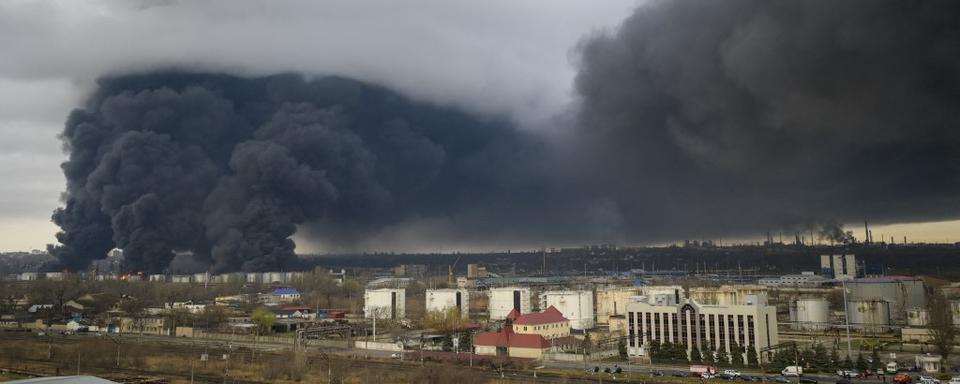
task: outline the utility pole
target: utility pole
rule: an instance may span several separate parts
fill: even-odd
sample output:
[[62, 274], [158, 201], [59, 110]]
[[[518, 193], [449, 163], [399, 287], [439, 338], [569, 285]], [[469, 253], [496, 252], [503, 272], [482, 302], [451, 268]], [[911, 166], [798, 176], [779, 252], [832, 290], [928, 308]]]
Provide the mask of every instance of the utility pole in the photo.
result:
[[847, 306], [848, 306], [847, 299], [847, 291], [845, 287], [845, 280], [841, 280], [843, 294], [844, 308], [844, 315], [846, 332], [847, 340], [847, 358], [852, 360], [852, 353], [850, 333], [849, 314]]

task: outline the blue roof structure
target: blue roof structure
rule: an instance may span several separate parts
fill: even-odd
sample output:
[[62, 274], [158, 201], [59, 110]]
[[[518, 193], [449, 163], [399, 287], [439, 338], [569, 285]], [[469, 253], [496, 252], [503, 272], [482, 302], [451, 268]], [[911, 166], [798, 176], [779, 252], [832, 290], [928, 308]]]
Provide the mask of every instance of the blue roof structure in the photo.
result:
[[301, 294], [301, 292], [293, 288], [280, 288], [273, 291], [271, 295], [297, 295]]

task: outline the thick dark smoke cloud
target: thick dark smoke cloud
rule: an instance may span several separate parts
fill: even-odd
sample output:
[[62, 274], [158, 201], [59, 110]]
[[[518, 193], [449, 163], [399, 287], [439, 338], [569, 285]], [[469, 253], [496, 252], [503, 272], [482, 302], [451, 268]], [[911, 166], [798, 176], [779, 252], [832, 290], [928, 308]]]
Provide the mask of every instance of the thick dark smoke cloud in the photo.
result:
[[[301, 224], [316, 221], [336, 222], [341, 239], [329, 238], [330, 243], [349, 243], [366, 232], [414, 216], [441, 216], [502, 202], [504, 193], [521, 202], [526, 188], [521, 183], [504, 186], [535, 162], [535, 153], [541, 152], [536, 141], [498, 120], [483, 121], [455, 111], [415, 103], [384, 89], [337, 77], [306, 81], [299, 76], [285, 75], [248, 79], [223, 75], [161, 73], [104, 79], [85, 107], [74, 111], [62, 136], [71, 156], [63, 167], [68, 179], [65, 207], [56, 211], [53, 219], [63, 230], [57, 237], [63, 245], [50, 248], [65, 267], [79, 270], [114, 247], [123, 249], [128, 270], [164, 271], [178, 252], [192, 252], [193, 264], [180, 257], [176, 269], [197, 269], [197, 261], [216, 271], [281, 269], [295, 267], [293, 235]], [[537, 178], [543, 173], [528, 171]]]
[[580, 46], [580, 71], [575, 82], [581, 101], [577, 143], [589, 153], [582, 167], [603, 170], [596, 179], [617, 185], [612, 194], [626, 212], [624, 225], [634, 237], [673, 238], [702, 235], [758, 234], [765, 228], [781, 228], [833, 218], [850, 221], [916, 221], [958, 216], [960, 150], [960, 30], [957, 26], [960, 2], [846, 1], [842, 2], [737, 0], [733, 1], [652, 1], [640, 7], [616, 31], [588, 37]]
[[298, 230], [321, 244], [350, 249], [391, 231], [424, 244], [443, 243], [548, 246], [595, 242], [634, 242], [760, 235], [766, 231], [821, 228], [820, 237], [840, 243], [852, 240], [837, 222], [898, 222], [960, 217], [960, 30], [957, 26], [960, 3], [948, 1], [730, 1], [650, 1], [636, 10], [618, 29], [586, 37], [577, 49], [576, 106], [556, 120], [566, 129], [516, 129], [503, 120], [478, 118], [448, 108], [416, 103], [386, 89], [341, 78], [306, 80], [292, 75], [246, 78], [212, 74], [158, 73], [107, 78], [85, 106], [71, 114], [62, 137], [71, 158], [63, 165], [68, 184], [64, 207], [54, 213], [61, 245], [51, 249], [66, 268], [82, 268], [115, 246], [124, 249], [129, 270], [164, 271], [176, 257], [174, 269], [215, 271], [281, 269], [295, 265], [293, 236]]

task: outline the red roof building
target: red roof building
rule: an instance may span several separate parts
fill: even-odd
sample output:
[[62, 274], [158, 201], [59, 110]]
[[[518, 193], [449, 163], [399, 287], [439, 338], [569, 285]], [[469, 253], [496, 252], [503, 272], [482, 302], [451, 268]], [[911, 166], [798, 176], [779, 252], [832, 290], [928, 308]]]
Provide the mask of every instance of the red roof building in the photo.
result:
[[[569, 320], [564, 317], [559, 310], [557, 310], [554, 306], [550, 306], [545, 311], [537, 313], [530, 313], [517, 316], [512, 320], [512, 324], [517, 325], [542, 325], [556, 323], [568, 322]], [[511, 312], [512, 315], [515, 312]]]
[[511, 311], [507, 317], [508, 324], [503, 327], [500, 332], [486, 332], [478, 334], [473, 341], [477, 354], [486, 355], [507, 355], [511, 357], [532, 358], [539, 359], [544, 352], [554, 347], [572, 343], [569, 333], [569, 321], [556, 308], [552, 306], [543, 312], [520, 315], [516, 310]]

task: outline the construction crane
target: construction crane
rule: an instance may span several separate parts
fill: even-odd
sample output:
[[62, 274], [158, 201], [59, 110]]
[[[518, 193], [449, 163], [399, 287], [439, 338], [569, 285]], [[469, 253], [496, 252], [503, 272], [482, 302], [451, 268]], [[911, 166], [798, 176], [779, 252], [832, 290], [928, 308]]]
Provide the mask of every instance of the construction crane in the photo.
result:
[[462, 256], [462, 254], [458, 254], [458, 255], [453, 264], [449, 265], [448, 266], [448, 285], [452, 286], [454, 284], [453, 277], [453, 268], [455, 268]]

